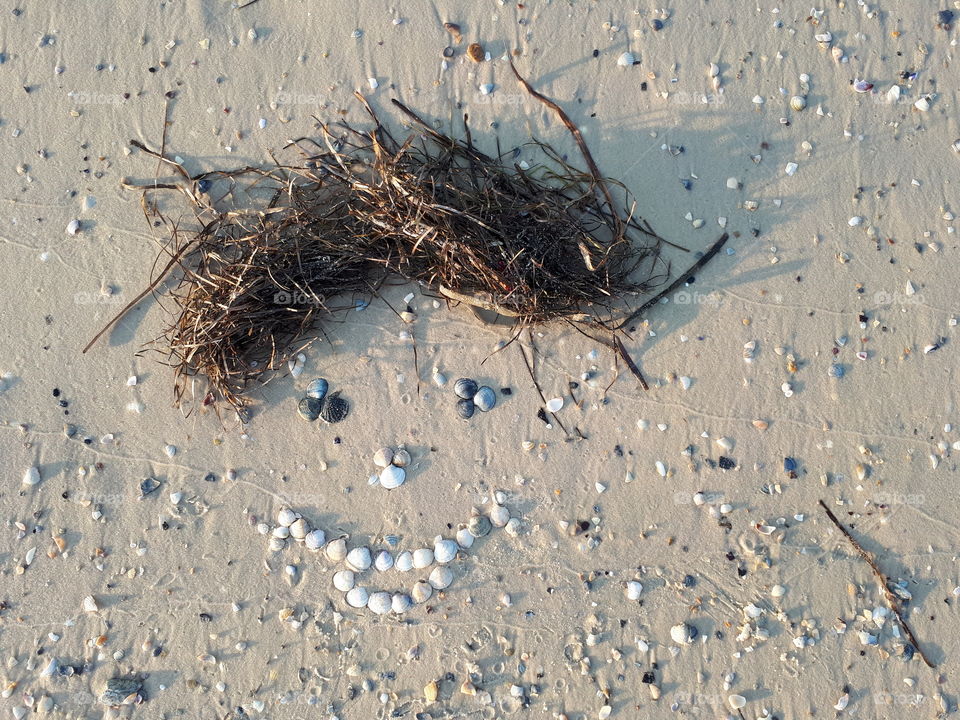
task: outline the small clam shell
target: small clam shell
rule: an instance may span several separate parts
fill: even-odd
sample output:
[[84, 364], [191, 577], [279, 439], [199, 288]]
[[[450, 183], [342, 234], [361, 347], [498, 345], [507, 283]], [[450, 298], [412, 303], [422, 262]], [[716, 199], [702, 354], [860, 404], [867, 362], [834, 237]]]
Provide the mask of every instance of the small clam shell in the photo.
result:
[[491, 509], [489, 514], [491, 523], [496, 527], [503, 527], [506, 525], [510, 518], [509, 510], [505, 507], [501, 505], [494, 505]]
[[346, 540], [343, 538], [339, 538], [329, 542], [325, 549], [325, 553], [329, 560], [333, 562], [340, 562], [346, 557], [347, 551]]
[[472, 546], [475, 540], [474, 536], [470, 532], [468, 528], [464, 527], [457, 530], [456, 537], [456, 541], [461, 548], [468, 549]]
[[415, 584], [411, 592], [411, 596], [414, 602], [420, 604], [429, 600], [433, 592], [433, 587], [427, 582], [421, 580]]
[[309, 549], [315, 551], [321, 549], [325, 543], [326, 540], [324, 531], [319, 529], [314, 529], [305, 536], [304, 540], [305, 546]]
[[341, 570], [333, 574], [333, 584], [336, 589], [342, 592], [348, 592], [355, 587], [355, 573], [350, 570]]
[[392, 448], [385, 447], [378, 450], [374, 455], [373, 461], [376, 466], [381, 468], [385, 468], [390, 465], [394, 457], [394, 452]]
[[22, 484], [28, 486], [36, 486], [41, 480], [39, 469], [35, 466], [29, 468], [24, 474], [22, 478]]
[[286, 546], [286, 540], [276, 537], [271, 537], [268, 545], [269, 549], [273, 552], [278, 552], [283, 550]]
[[319, 399], [311, 397], [304, 397], [299, 401], [297, 410], [299, 415], [305, 419], [311, 422], [315, 421], [320, 416], [323, 406], [323, 401]]
[[636, 62], [634, 54], [629, 52], [624, 52], [619, 56], [617, 61], [617, 65], [623, 67], [633, 66]]
[[437, 566], [430, 574], [428, 578], [429, 583], [435, 590], [442, 590], [448, 587], [452, 584], [454, 577], [453, 571], [449, 568], [444, 566]]
[[454, 389], [455, 394], [460, 398], [465, 399], [472, 399], [479, 389], [477, 384], [474, 380], [466, 378], [460, 378], [455, 382]]
[[278, 512], [277, 519], [278, 524], [284, 527], [289, 527], [299, 518], [296, 512], [289, 508], [283, 508]]
[[490, 519], [485, 516], [477, 515], [471, 517], [468, 523], [468, 532], [475, 538], [484, 537], [490, 533], [492, 526]]
[[643, 587], [641, 583], [636, 581], [630, 581], [625, 584], [625, 593], [628, 600], [634, 601], [639, 600]]
[[310, 530], [306, 522], [303, 518], [298, 518], [289, 526], [290, 535], [297, 540], [303, 540]]
[[802, 111], [806, 108], [807, 104], [807, 99], [803, 96], [793, 96], [790, 101], [790, 106], [793, 110], [798, 111]]
[[687, 623], [679, 623], [671, 628], [670, 632], [671, 638], [676, 644], [683, 645], [690, 645], [696, 637], [698, 633], [697, 629], [693, 626]]
[[471, 418], [475, 412], [476, 406], [472, 399], [462, 399], [457, 402], [456, 406], [457, 414], [463, 419], [467, 420]]
[[376, 592], [369, 596], [367, 605], [370, 610], [379, 615], [383, 615], [389, 613], [392, 608], [392, 598], [389, 592]]
[[329, 385], [327, 380], [323, 378], [316, 378], [308, 384], [305, 394], [307, 398], [317, 399], [322, 401], [326, 396]]
[[421, 548], [414, 551], [412, 559], [414, 568], [421, 569], [428, 567], [434, 562], [434, 552], [428, 548]]
[[349, 413], [350, 407], [349, 402], [345, 399], [341, 397], [339, 391], [329, 395], [324, 403], [319, 415], [322, 420], [329, 424], [339, 423], [346, 418]]
[[452, 540], [446, 539], [442, 539], [435, 543], [433, 552], [435, 561], [440, 564], [445, 564], [450, 562], [456, 558], [458, 547], [456, 543]]
[[384, 550], [378, 553], [374, 562], [374, 567], [379, 571], [383, 572], [392, 568], [395, 562], [393, 555], [389, 552]]
[[364, 546], [351, 549], [346, 556], [346, 563], [352, 569], [359, 572], [365, 571], [371, 567], [372, 563], [372, 559], [370, 549]]
[[413, 602], [410, 596], [404, 593], [397, 593], [392, 596], [391, 603], [392, 611], [397, 614], [401, 614], [409, 610], [413, 606]]
[[515, 537], [519, 536], [522, 528], [522, 523], [520, 519], [512, 516], [508, 521], [504, 527], [504, 529], [508, 535]]
[[405, 469], [392, 465], [387, 465], [381, 472], [379, 477], [380, 483], [385, 489], [395, 489], [404, 483], [405, 479]]
[[403, 469], [410, 464], [412, 460], [410, 453], [405, 448], [400, 448], [393, 454], [392, 464]]
[[413, 557], [411, 552], [407, 551], [403, 551], [397, 556], [394, 567], [401, 572], [407, 572], [413, 569]]
[[364, 587], [354, 587], [346, 593], [346, 601], [351, 607], [358, 608], [362, 608], [366, 606], [369, 599], [369, 595], [368, 590]]
[[287, 539], [290, 535], [289, 527], [279, 526], [272, 529], [272, 536], [276, 538], [283, 539]]
[[494, 390], [488, 386], [481, 386], [473, 397], [473, 401], [477, 408], [483, 412], [487, 412], [493, 408], [496, 404], [496, 394]]

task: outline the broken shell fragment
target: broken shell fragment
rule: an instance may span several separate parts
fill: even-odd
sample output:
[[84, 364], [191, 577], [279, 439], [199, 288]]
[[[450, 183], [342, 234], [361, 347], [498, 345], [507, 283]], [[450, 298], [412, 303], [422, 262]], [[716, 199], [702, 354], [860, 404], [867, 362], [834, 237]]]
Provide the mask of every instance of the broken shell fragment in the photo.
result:
[[679, 623], [671, 628], [670, 632], [671, 638], [676, 644], [683, 645], [690, 645], [696, 637], [698, 633], [697, 629], [693, 626], [687, 623]]

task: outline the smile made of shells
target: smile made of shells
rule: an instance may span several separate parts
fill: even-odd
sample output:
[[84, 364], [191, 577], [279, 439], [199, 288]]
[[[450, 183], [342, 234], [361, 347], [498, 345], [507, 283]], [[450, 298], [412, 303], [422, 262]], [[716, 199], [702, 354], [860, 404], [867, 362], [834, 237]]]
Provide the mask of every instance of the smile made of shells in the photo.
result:
[[[327, 559], [342, 566], [332, 576], [332, 585], [344, 595], [345, 602], [354, 609], [366, 608], [379, 615], [404, 613], [415, 605], [427, 602], [434, 592], [447, 589], [454, 581], [454, 572], [449, 566], [458, 556], [471, 548], [476, 540], [489, 534], [493, 528], [504, 528], [513, 536], [520, 531], [520, 519], [511, 517], [507, 507], [493, 501], [486, 515], [476, 508], [467, 523], [461, 524], [453, 539], [436, 536], [432, 546], [393, 552], [400, 539], [393, 535], [383, 537], [388, 548], [372, 550], [368, 545], [348, 546], [348, 537], [341, 536], [328, 540], [324, 530], [312, 527], [302, 515], [289, 508], [282, 508], [277, 515], [277, 525], [273, 528], [261, 522], [257, 530], [270, 536], [269, 548], [276, 552], [282, 551], [290, 540], [304, 544], [307, 549], [317, 553], [323, 552]], [[419, 571], [419, 577], [408, 591], [372, 590], [362, 583], [364, 574], [375, 571], [383, 573], [394, 570], [404, 573]]]

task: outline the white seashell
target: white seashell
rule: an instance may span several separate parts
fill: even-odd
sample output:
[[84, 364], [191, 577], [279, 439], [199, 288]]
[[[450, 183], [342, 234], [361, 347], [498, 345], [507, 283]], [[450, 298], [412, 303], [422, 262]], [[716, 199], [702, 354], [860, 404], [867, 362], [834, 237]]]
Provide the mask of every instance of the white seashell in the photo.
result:
[[732, 450], [734, 446], [734, 442], [731, 438], [725, 437], [721, 437], [716, 440], [716, 444], [722, 449], [726, 451]]
[[792, 177], [797, 171], [799, 166], [796, 162], [788, 162], [784, 169], [785, 174]]
[[920, 111], [925, 112], [929, 111], [930, 107], [930, 103], [929, 96], [919, 98], [914, 104], [914, 107]]
[[342, 570], [337, 572], [333, 576], [333, 584], [336, 589], [342, 592], [348, 592], [354, 588], [355, 584], [355, 575], [353, 571], [349, 570]]
[[268, 544], [269, 550], [273, 552], [278, 552], [283, 550], [286, 546], [286, 540], [282, 538], [275, 537], [271, 537], [271, 538]]
[[730, 694], [727, 699], [729, 704], [732, 709], [737, 710], [743, 708], [746, 704], [746, 697], [736, 694]]
[[835, 710], [839, 711], [843, 711], [847, 706], [850, 698], [849, 694], [845, 693], [838, 700], [834, 707]]
[[504, 527], [510, 518], [509, 511], [507, 508], [501, 505], [495, 505], [490, 511], [489, 515], [491, 523], [496, 527]]
[[656, 461], [655, 466], [658, 473], [661, 477], [666, 477], [667, 473], [667, 469], [662, 461]]
[[901, 94], [901, 90], [899, 85], [894, 85], [887, 91], [886, 96], [887, 102], [893, 104], [898, 102]]
[[821, 33], [815, 35], [815, 40], [820, 43], [829, 43], [833, 40], [832, 35], [828, 30], [827, 32]]
[[519, 518], [513, 517], [507, 523], [504, 528], [509, 536], [516, 537], [520, 534], [522, 527], [522, 523]]
[[392, 598], [389, 592], [376, 592], [369, 596], [367, 605], [370, 610], [379, 615], [383, 615], [389, 613], [392, 608]]
[[391, 603], [391, 608], [394, 613], [401, 614], [407, 611], [413, 606], [413, 602], [409, 595], [402, 593], [397, 593], [392, 596]]
[[496, 404], [496, 393], [490, 386], [480, 386], [472, 399], [474, 405], [482, 412], [489, 412]]
[[412, 589], [411, 596], [414, 602], [418, 604], [426, 602], [432, 596], [433, 588], [429, 583], [421, 580], [416, 583]]
[[719, 66], [715, 63], [710, 63], [708, 73], [709, 77], [713, 78], [718, 76], [720, 71]]
[[448, 380], [446, 376], [438, 370], [434, 369], [432, 377], [433, 382], [439, 387], [443, 387], [447, 384]]
[[634, 601], [639, 600], [643, 587], [641, 583], [637, 581], [630, 581], [625, 584], [625, 593], [628, 600]]
[[73, 236], [77, 234], [80, 229], [80, 224], [79, 220], [75, 219], [68, 223], [66, 230], [66, 234]]
[[622, 67], [626, 67], [633, 66], [636, 62], [635, 56], [629, 52], [623, 52], [619, 57], [617, 61], [617, 65]]
[[692, 643], [697, 633], [696, 629], [692, 626], [686, 623], [680, 623], [673, 626], [670, 631], [671, 638], [677, 645], [688, 645]]
[[97, 600], [92, 596], [85, 596], [82, 602], [82, 609], [84, 612], [91, 613], [97, 612], [99, 610], [99, 606]]
[[23, 475], [22, 480], [23, 485], [30, 486], [36, 486], [41, 480], [39, 469], [34, 466], [28, 469]]
[[333, 562], [340, 562], [346, 557], [347, 551], [346, 540], [343, 538], [339, 538], [328, 543], [325, 549], [325, 553], [328, 559]]
[[433, 551], [427, 548], [422, 548], [414, 551], [412, 556], [413, 568], [422, 569], [430, 566], [434, 561], [434, 555]]
[[277, 519], [278, 524], [284, 527], [288, 527], [293, 524], [294, 521], [297, 520], [298, 516], [291, 508], [283, 508], [278, 512]]
[[447, 539], [443, 539], [435, 542], [433, 552], [435, 561], [440, 564], [445, 564], [450, 562], [455, 559], [458, 549], [457, 545], [454, 541]]
[[372, 559], [370, 549], [364, 546], [352, 549], [348, 552], [346, 558], [346, 564], [352, 569], [359, 572], [365, 571], [371, 567], [372, 563]]
[[437, 590], [442, 590], [448, 587], [452, 584], [454, 577], [453, 571], [449, 567], [438, 566], [429, 574], [428, 581], [433, 588]]
[[855, 227], [860, 225], [864, 222], [864, 218], [861, 216], [852, 216], [848, 221], [848, 226]]
[[298, 353], [294, 358], [290, 358], [288, 362], [288, 366], [291, 376], [295, 378], [299, 377], [302, 374], [306, 360], [306, 356], [302, 353]]
[[400, 468], [404, 468], [410, 464], [412, 460], [409, 452], [404, 448], [399, 448], [394, 454], [392, 460], [392, 464]]
[[456, 534], [456, 540], [460, 547], [466, 549], [471, 548], [475, 540], [474, 536], [470, 533], [468, 529], [464, 527], [459, 529]]
[[272, 536], [279, 539], [287, 539], [290, 535], [290, 531], [288, 527], [279, 526], [272, 529]]
[[407, 572], [413, 569], [413, 559], [412, 554], [408, 551], [403, 551], [396, 558], [394, 567], [401, 572]]
[[554, 413], [558, 412], [564, 406], [564, 400], [561, 396], [550, 400], [546, 404], [546, 408], [549, 412]]
[[405, 480], [405, 470], [401, 467], [392, 464], [384, 467], [379, 476], [380, 484], [385, 488], [389, 490], [394, 489], [402, 485]]
[[322, 548], [326, 541], [324, 530], [316, 529], [307, 534], [304, 539], [305, 545], [308, 549], [316, 551]]
[[346, 593], [346, 601], [351, 607], [358, 608], [362, 608], [366, 606], [369, 599], [369, 594], [367, 589], [363, 587], [354, 587]]
[[391, 464], [394, 456], [393, 448], [385, 447], [378, 450], [374, 455], [373, 461], [376, 466], [381, 468], [385, 468]]
[[790, 106], [793, 110], [798, 111], [802, 111], [806, 108], [807, 104], [807, 99], [803, 96], [793, 96], [790, 101]]
[[384, 550], [384, 551], [379, 552], [375, 560], [374, 565], [377, 570], [383, 572], [391, 569], [394, 565], [394, 556], [389, 552]]
[[289, 527], [290, 536], [297, 540], [303, 540], [310, 531], [309, 527], [303, 518], [297, 518]]

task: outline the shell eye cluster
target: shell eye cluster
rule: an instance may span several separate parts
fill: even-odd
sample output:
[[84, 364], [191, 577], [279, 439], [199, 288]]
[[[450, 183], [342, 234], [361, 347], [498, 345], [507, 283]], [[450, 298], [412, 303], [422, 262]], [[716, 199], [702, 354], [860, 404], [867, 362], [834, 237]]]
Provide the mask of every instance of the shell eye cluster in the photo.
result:
[[[403, 614], [415, 605], [427, 602], [435, 591], [445, 590], [453, 583], [454, 573], [450, 565], [461, 554], [471, 549], [477, 539], [485, 537], [495, 528], [505, 528], [510, 535], [518, 535], [521, 526], [520, 519], [512, 517], [504, 505], [494, 499], [485, 513], [476, 508], [467, 522], [460, 525], [453, 539], [436, 536], [432, 546], [393, 553], [400, 540], [394, 535], [384, 536], [385, 549], [373, 550], [365, 545], [350, 547], [347, 538], [342, 536], [329, 540], [322, 529], [312, 527], [302, 515], [289, 508], [283, 508], [278, 512], [274, 528], [262, 522], [257, 529], [270, 537], [270, 550], [281, 552], [291, 542], [300, 543], [313, 552], [323, 552], [327, 559], [340, 567], [331, 577], [334, 588], [343, 593], [346, 604], [357, 609], [366, 608], [378, 615]], [[373, 572], [384, 573], [391, 570], [406, 573], [417, 571], [417, 578], [408, 590], [372, 590], [364, 583], [364, 575]]]
[[459, 399], [456, 404], [456, 409], [459, 416], [464, 419], [470, 419], [478, 408], [482, 412], [487, 412], [493, 409], [497, 401], [496, 392], [490, 386], [479, 386], [475, 380], [468, 378], [460, 378], [454, 384], [454, 392]]

